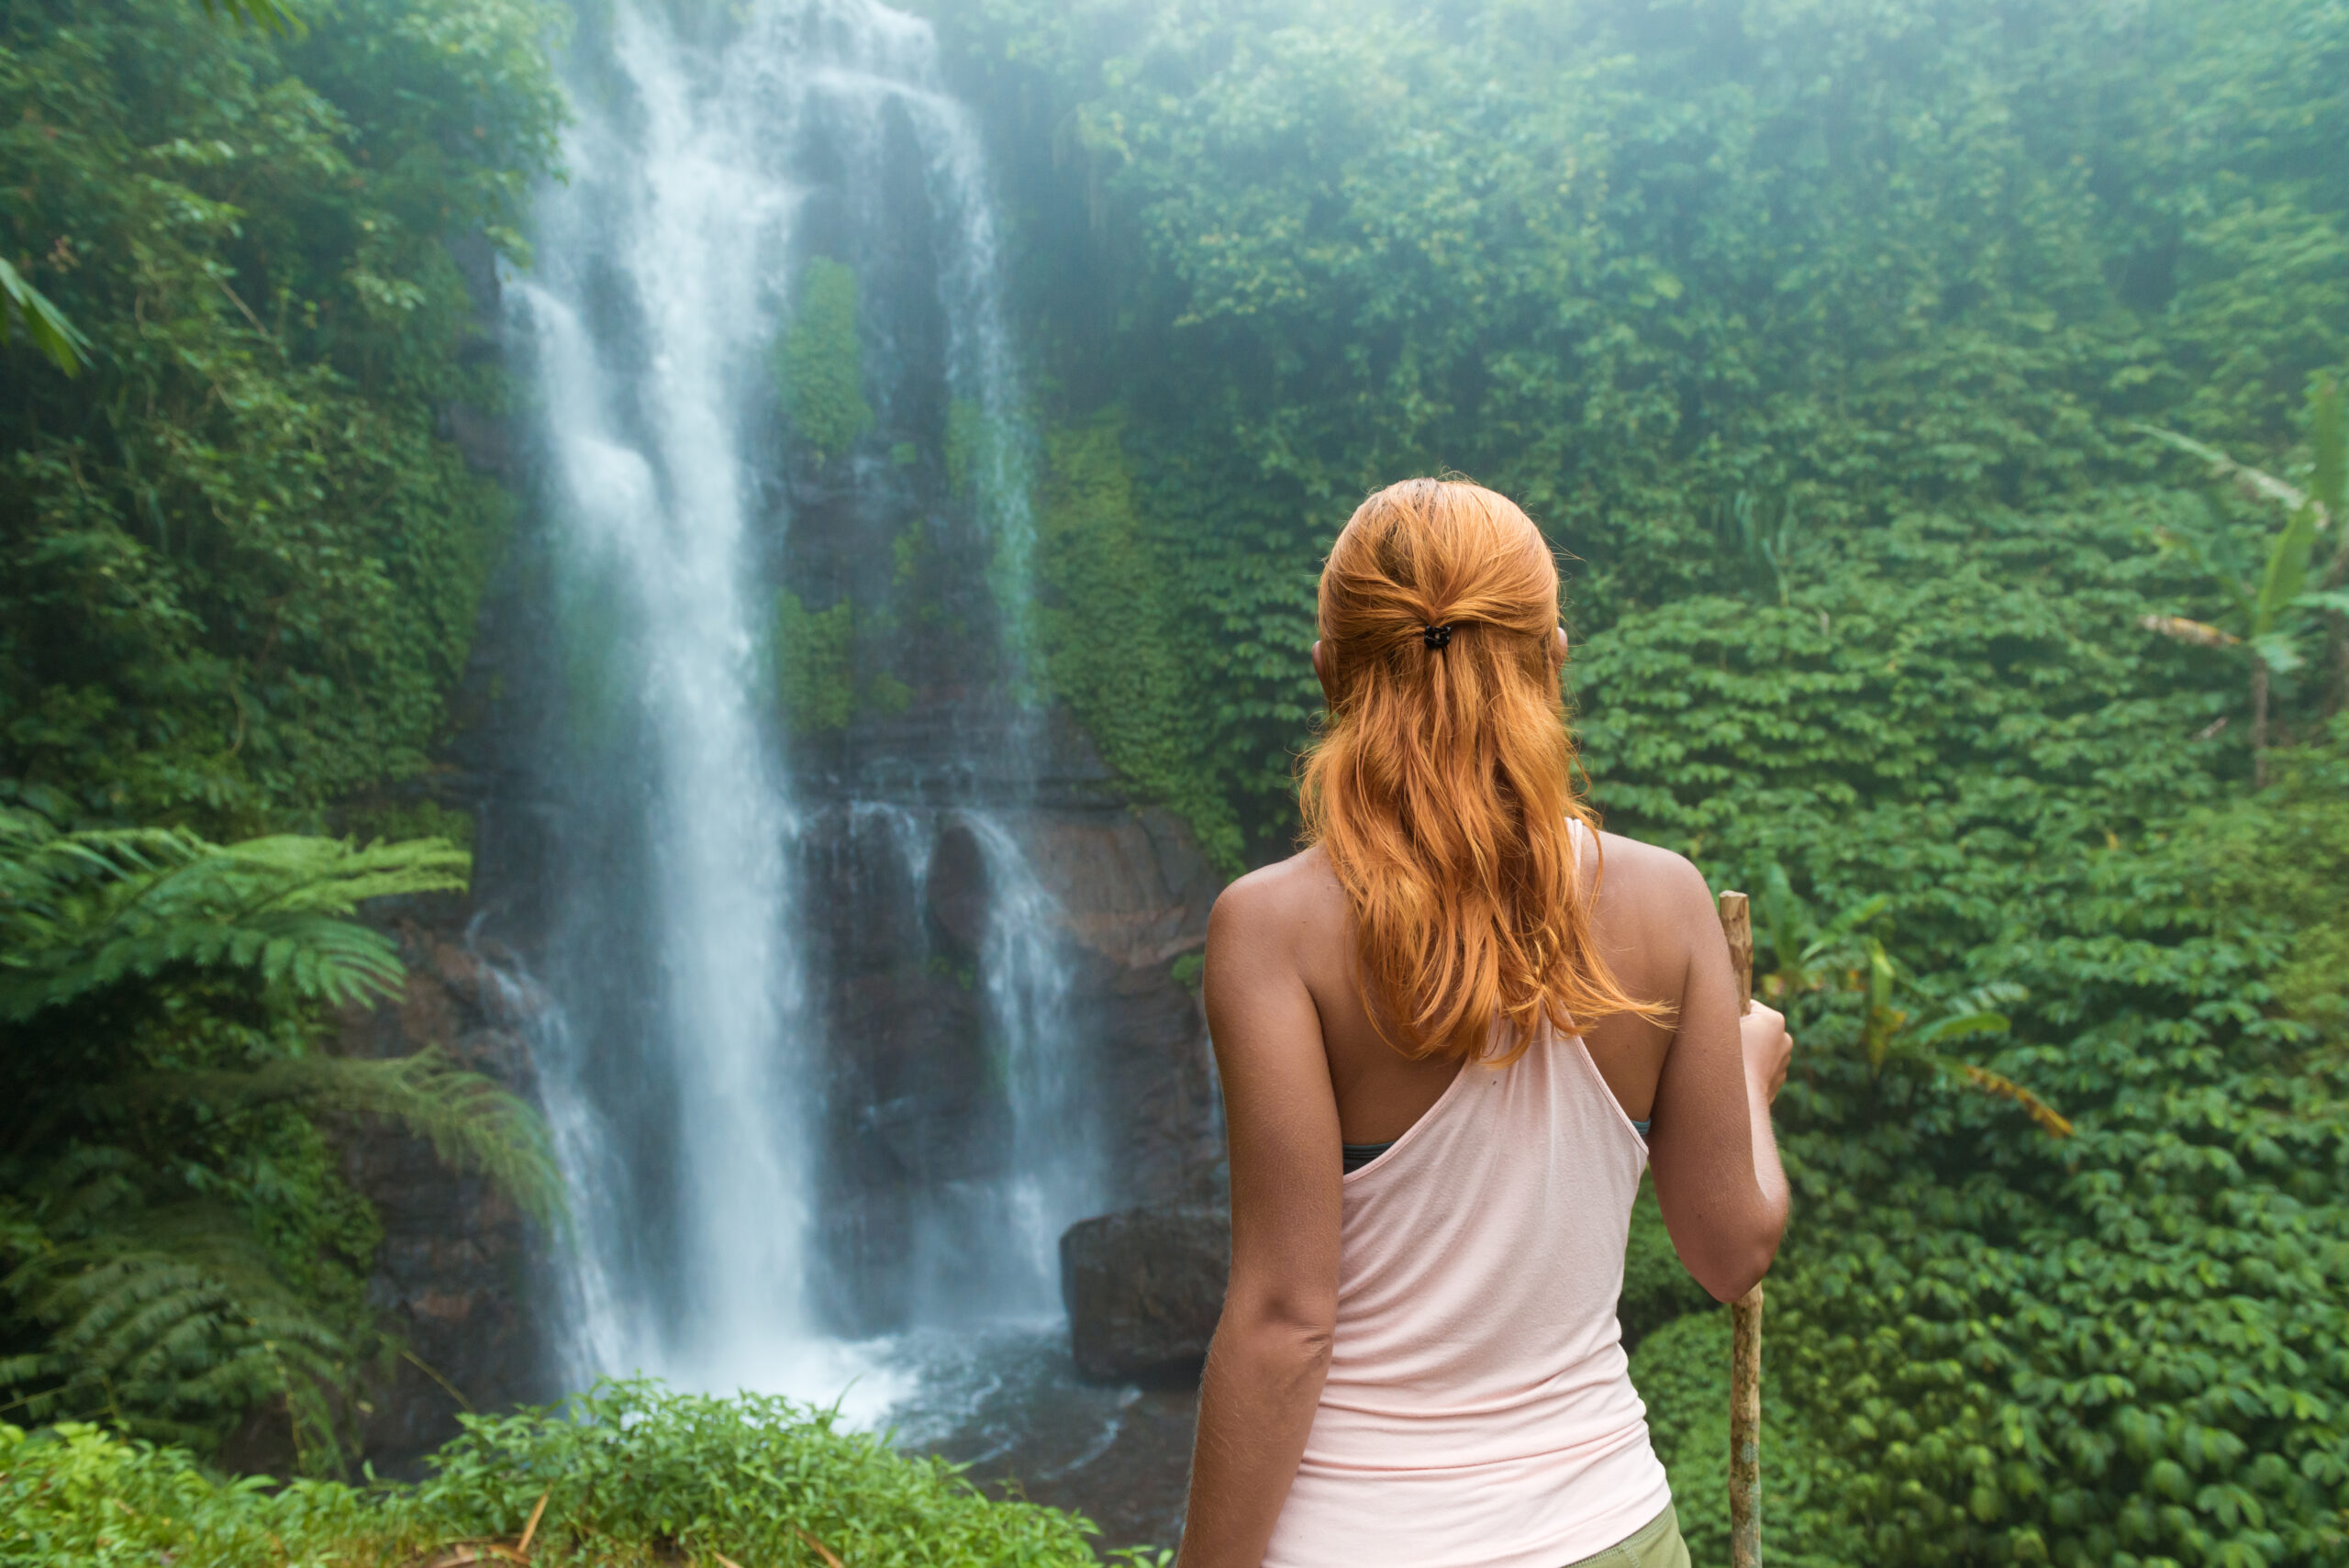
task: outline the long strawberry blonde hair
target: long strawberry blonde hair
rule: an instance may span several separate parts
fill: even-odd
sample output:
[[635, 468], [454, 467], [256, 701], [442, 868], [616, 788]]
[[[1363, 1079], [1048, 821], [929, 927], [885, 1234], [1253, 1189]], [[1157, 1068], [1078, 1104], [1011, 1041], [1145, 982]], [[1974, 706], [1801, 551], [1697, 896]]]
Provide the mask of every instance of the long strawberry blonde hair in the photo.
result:
[[1557, 643], [1560, 580], [1554, 558], [1531, 519], [1508, 498], [1468, 482], [1418, 478], [1393, 484], [1364, 500], [1336, 540], [1319, 580], [1319, 616], [1329, 715], [1300, 771], [1300, 804], [1307, 841], [1324, 849], [1350, 899], [1368, 1010], [1390, 1042], [1409, 1057], [1478, 1055], [1504, 1020], [1512, 1031], [1501, 1062], [1523, 1053], [1544, 1020], [1564, 1029], [1623, 1011], [1653, 1016], [1664, 1010], [1626, 995], [1591, 941], [1592, 885], [1579, 878], [1573, 823], [1596, 832], [1595, 817], [1571, 787], [1575, 751], [1565, 724]]

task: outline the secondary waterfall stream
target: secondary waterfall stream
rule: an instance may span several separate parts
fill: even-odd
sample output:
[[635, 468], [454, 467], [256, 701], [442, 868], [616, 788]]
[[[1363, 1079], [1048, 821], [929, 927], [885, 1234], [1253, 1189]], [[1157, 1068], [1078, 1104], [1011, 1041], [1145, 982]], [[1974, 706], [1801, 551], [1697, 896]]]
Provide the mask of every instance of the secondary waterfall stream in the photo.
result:
[[705, 1389], [752, 1386], [831, 1398], [857, 1363], [841, 1346], [906, 1329], [1045, 1317], [1055, 1311], [1054, 1239], [1097, 1201], [1098, 1165], [1069, 1014], [1067, 942], [1021, 836], [1041, 728], [1030, 631], [1032, 459], [1003, 309], [997, 242], [975, 128], [941, 85], [927, 24], [864, 0], [758, 0], [734, 8], [619, 1], [583, 17], [568, 59], [567, 180], [540, 203], [534, 266], [507, 289], [514, 355], [529, 392], [544, 542], [533, 591], [547, 607], [544, 929], [526, 987], [540, 1089], [573, 1202], [557, 1337], [567, 1381], [641, 1370]]

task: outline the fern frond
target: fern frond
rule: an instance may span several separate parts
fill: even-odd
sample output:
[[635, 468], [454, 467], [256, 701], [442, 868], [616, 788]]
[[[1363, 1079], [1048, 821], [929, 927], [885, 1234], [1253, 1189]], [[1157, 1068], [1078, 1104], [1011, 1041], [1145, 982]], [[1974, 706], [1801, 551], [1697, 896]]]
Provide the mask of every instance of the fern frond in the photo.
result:
[[254, 1106], [273, 1103], [296, 1103], [313, 1111], [373, 1115], [392, 1119], [429, 1143], [444, 1164], [485, 1177], [535, 1220], [550, 1226], [559, 1223], [565, 1208], [562, 1182], [543, 1120], [529, 1104], [486, 1077], [462, 1068], [435, 1049], [407, 1056], [375, 1060], [312, 1056], [280, 1060], [246, 1073], [193, 1072], [150, 1074], [135, 1082], [132, 1092], [144, 1095], [195, 1098], [219, 1106]]
[[[241, 1216], [222, 1206], [196, 1200], [143, 1212], [120, 1226], [53, 1246], [8, 1282], [32, 1317], [52, 1330], [45, 1351], [0, 1364], [0, 1382], [17, 1391], [12, 1404], [30, 1418], [105, 1413], [150, 1436], [214, 1430], [241, 1409], [283, 1396], [295, 1409], [328, 1410], [316, 1390], [341, 1383], [354, 1350], [340, 1331], [315, 1315], [282, 1280]], [[312, 1451], [338, 1449], [331, 1423], [303, 1419], [297, 1440]]]
[[368, 899], [465, 888], [470, 873], [470, 853], [441, 839], [371, 843], [362, 848], [342, 841], [288, 835], [247, 840], [217, 850], [216, 859], [268, 890], [264, 901], [253, 906], [255, 914], [265, 910], [348, 914]]
[[314, 837], [275, 836], [219, 847], [174, 830], [142, 829], [61, 834], [26, 812], [0, 811], [0, 1021], [19, 1022], [117, 986], [183, 970], [242, 972], [301, 998], [338, 1005], [392, 995], [403, 973], [391, 939], [343, 918], [369, 899], [463, 888], [470, 862], [466, 853], [440, 839], [364, 846]]
[[[192, 1095], [224, 1112], [288, 1102], [300, 1109], [388, 1115], [429, 1140], [445, 1162], [485, 1175], [541, 1217], [560, 1212], [560, 1186], [543, 1128], [521, 1100], [436, 1054], [381, 1062], [294, 1056], [322, 1004], [367, 1003], [395, 992], [405, 973], [393, 940], [348, 917], [368, 899], [462, 888], [468, 857], [442, 840], [384, 845], [281, 835], [222, 847], [172, 828], [62, 832], [37, 815], [0, 806], [0, 1023], [54, 1019], [44, 1041], [110, 1018], [131, 1018], [106, 1076], [66, 1084], [25, 1115], [22, 1157], [45, 1162], [37, 1180], [0, 1204], [1, 1291], [18, 1323], [46, 1335], [39, 1347], [0, 1362], [0, 1411], [31, 1419], [105, 1417], [157, 1438], [216, 1438], [242, 1409], [284, 1399], [306, 1458], [340, 1454], [334, 1411], [352, 1379], [353, 1346], [282, 1273], [242, 1209], [199, 1199], [150, 1207], [156, 1195], [206, 1189], [218, 1158], [209, 1145], [132, 1152], [106, 1144], [132, 1100]], [[172, 1059], [217, 1062], [273, 1055], [262, 1068], [126, 1078], [127, 1062]], [[71, 1006], [128, 1001], [123, 1014], [96, 1008], [68, 1024], [54, 1016]], [[264, 1026], [231, 1018], [239, 994], [261, 1006]], [[154, 1129], [217, 1121], [177, 1116], [139, 1119]]]

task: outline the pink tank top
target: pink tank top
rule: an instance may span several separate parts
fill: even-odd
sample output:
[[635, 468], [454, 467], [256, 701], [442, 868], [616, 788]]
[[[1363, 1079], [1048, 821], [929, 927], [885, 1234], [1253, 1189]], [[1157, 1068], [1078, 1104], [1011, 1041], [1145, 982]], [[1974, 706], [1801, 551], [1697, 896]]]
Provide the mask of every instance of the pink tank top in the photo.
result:
[[1631, 1384], [1617, 1317], [1631, 1213], [1647, 1148], [1614, 1099], [1580, 1039], [1547, 1032], [1512, 1065], [1465, 1064], [1441, 1099], [1381, 1157], [1343, 1178], [1341, 1268], [1334, 1346], [1328, 1377], [1297, 1475], [1264, 1558], [1265, 1568], [1558, 1568], [1624, 1540], [1663, 1510], [1671, 1496]]

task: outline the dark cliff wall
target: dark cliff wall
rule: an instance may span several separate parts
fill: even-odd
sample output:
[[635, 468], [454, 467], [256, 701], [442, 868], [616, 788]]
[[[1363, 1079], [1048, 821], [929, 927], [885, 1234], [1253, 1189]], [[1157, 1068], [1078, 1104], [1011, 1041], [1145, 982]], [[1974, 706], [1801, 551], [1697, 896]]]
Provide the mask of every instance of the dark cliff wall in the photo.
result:
[[[545, 1240], [506, 1197], [480, 1178], [449, 1170], [424, 1141], [371, 1118], [345, 1127], [345, 1177], [377, 1208], [384, 1236], [369, 1284], [369, 1302], [400, 1348], [372, 1377], [358, 1416], [362, 1451], [383, 1471], [396, 1472], [456, 1433], [458, 1411], [498, 1409], [551, 1396], [532, 1304], [532, 1279]], [[532, 1077], [529, 1052], [483, 959], [468, 951], [463, 939], [471, 906], [452, 898], [403, 910], [384, 922], [396, 934], [409, 973], [397, 1000], [343, 1019], [337, 1045], [348, 1055], [383, 1058], [433, 1048], [528, 1095]]]

